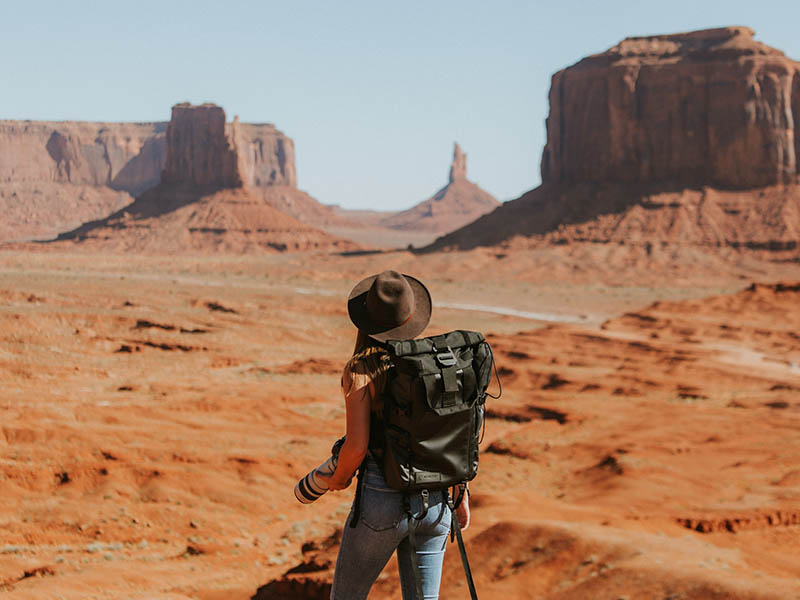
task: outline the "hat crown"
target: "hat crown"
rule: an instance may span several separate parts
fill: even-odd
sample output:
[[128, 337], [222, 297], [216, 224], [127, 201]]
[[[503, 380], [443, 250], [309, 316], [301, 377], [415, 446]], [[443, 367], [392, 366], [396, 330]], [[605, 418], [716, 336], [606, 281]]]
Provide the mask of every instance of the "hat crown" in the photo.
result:
[[352, 288], [348, 301], [348, 312], [351, 320], [360, 331], [379, 341], [412, 339], [425, 329], [431, 317], [431, 300], [429, 291], [418, 279], [394, 270], [388, 270], [381, 273], [364, 278]]
[[413, 290], [404, 276], [395, 270], [387, 270], [377, 276], [370, 287], [365, 300], [367, 312], [372, 320], [382, 327], [396, 327], [408, 321], [413, 314], [415, 303]]

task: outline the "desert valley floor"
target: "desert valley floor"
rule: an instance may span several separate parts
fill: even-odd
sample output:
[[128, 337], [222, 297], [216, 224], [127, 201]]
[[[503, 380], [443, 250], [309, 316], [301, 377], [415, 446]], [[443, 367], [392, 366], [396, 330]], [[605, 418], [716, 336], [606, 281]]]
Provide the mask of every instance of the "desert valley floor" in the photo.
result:
[[[610, 246], [584, 262], [579, 248], [504, 253], [496, 250], [414, 255], [406, 252], [352, 255], [296, 254], [226, 257], [154, 257], [10, 251], [0, 253], [0, 591], [11, 600], [93, 599], [226, 600], [326, 597], [341, 530], [354, 490], [326, 494], [315, 505], [302, 506], [293, 497], [294, 482], [322, 460], [344, 427], [339, 377], [355, 338], [343, 300], [357, 279], [392, 266], [428, 282], [436, 306], [429, 333], [459, 328], [483, 331], [494, 347], [504, 395], [490, 401], [479, 475], [473, 483], [473, 524], [465, 535], [481, 599], [800, 599], [800, 280], [800, 265], [763, 263], [733, 254], [703, 262], [690, 255], [662, 259], [686, 267], [666, 272], [658, 256], [622, 254]], [[466, 591], [455, 545], [448, 549], [441, 599], [464, 598]], [[395, 564], [388, 564], [370, 598], [399, 599]]]

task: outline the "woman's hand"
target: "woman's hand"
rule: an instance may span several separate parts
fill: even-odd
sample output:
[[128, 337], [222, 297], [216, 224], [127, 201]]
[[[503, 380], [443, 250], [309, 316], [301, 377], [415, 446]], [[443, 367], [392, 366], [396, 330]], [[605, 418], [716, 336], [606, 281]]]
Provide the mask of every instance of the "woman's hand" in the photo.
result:
[[332, 476], [317, 475], [318, 478], [324, 482], [328, 486], [328, 490], [333, 491], [337, 491], [348, 488], [352, 481], [352, 477], [345, 481], [342, 481], [334, 476], [336, 475], [335, 472]]

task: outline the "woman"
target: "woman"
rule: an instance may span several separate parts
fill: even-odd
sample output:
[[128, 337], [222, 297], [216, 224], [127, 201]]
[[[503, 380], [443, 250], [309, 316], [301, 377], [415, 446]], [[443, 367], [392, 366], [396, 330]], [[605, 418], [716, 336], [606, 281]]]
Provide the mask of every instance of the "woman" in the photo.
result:
[[[366, 598], [372, 585], [396, 548], [404, 600], [416, 600], [415, 583], [408, 532], [408, 516], [404, 507], [404, 494], [389, 488], [370, 449], [381, 448], [381, 396], [390, 365], [388, 356], [378, 343], [393, 339], [412, 339], [422, 332], [430, 321], [431, 309], [430, 294], [423, 284], [414, 278], [395, 271], [385, 271], [360, 281], [352, 290], [348, 302], [349, 314], [358, 331], [353, 355], [344, 368], [342, 383], [346, 406], [346, 440], [340, 451], [337, 468], [328, 481], [329, 490], [340, 490], [349, 486], [358, 467], [364, 462], [359, 514], [352, 510], [345, 525], [337, 562], [331, 596], [332, 600], [357, 600]], [[442, 565], [451, 519], [444, 492], [430, 493], [428, 514], [415, 527], [415, 547], [425, 600], [438, 599]], [[470, 523], [466, 496], [456, 511], [463, 530]], [[418, 493], [409, 497], [411, 512], [421, 515], [422, 501]], [[354, 517], [359, 520], [351, 527]]]

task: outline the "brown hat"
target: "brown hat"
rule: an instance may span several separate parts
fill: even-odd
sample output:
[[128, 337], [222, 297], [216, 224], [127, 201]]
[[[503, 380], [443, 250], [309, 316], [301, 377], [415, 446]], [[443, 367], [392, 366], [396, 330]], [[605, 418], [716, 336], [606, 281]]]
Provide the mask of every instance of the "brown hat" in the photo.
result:
[[423, 331], [429, 322], [431, 314], [431, 300], [429, 292], [421, 282], [413, 277], [392, 270], [388, 270], [379, 274], [368, 277], [357, 284], [350, 293], [348, 304], [349, 316], [358, 329], [379, 341], [411, 339]]

